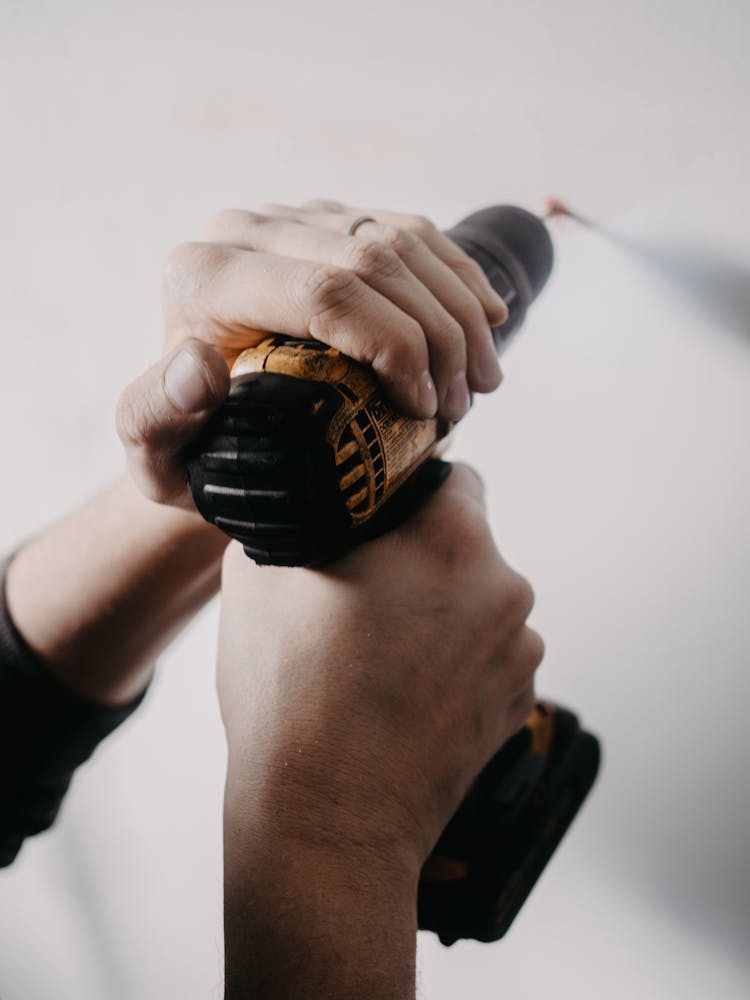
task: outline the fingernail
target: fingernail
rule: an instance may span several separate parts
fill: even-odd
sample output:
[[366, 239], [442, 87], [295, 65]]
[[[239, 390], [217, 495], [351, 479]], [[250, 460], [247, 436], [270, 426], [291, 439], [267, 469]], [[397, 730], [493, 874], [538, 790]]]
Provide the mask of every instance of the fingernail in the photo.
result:
[[502, 379], [502, 375], [491, 331], [488, 337], [484, 339], [478, 353], [478, 372], [480, 385], [474, 387], [482, 391], [491, 391], [499, 386]]
[[436, 414], [438, 406], [438, 402], [436, 390], [432, 379], [429, 372], [424, 372], [421, 377], [418, 384], [418, 405], [421, 412], [427, 417], [431, 417]]
[[466, 413], [470, 405], [470, 396], [465, 373], [460, 371], [450, 382], [446, 391], [443, 409], [445, 418], [449, 420], [458, 420]]
[[184, 349], [173, 358], [164, 373], [164, 388], [168, 397], [175, 406], [184, 413], [197, 412], [209, 406], [212, 400], [212, 388], [207, 378], [203, 367], [191, 351]]

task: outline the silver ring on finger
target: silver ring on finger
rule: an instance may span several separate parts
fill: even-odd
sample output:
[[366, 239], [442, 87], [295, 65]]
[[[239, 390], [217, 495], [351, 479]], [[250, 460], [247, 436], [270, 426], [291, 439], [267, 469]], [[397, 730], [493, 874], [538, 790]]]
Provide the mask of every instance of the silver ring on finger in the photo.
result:
[[368, 222], [377, 222], [373, 217], [366, 215], [361, 215], [356, 217], [345, 225], [343, 229], [344, 236], [354, 236], [359, 227]]

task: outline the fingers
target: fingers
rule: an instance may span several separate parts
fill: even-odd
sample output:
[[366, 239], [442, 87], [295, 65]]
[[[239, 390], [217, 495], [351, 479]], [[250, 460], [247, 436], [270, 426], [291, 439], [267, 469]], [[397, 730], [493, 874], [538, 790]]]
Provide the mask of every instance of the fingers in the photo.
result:
[[497, 658], [495, 674], [486, 689], [486, 697], [497, 705], [496, 727], [488, 733], [490, 752], [494, 752], [505, 740], [523, 726], [533, 708], [535, 675], [544, 658], [545, 646], [542, 637], [533, 629], [524, 624], [503, 648]]
[[405, 216], [394, 213], [378, 213], [375, 217], [399, 229], [414, 233], [421, 238], [446, 265], [454, 271], [463, 282], [476, 296], [485, 309], [488, 319], [493, 326], [501, 324], [507, 319], [508, 311], [504, 301], [494, 289], [482, 268], [462, 249], [428, 220], [421, 216]]
[[488, 318], [480, 300], [453, 269], [418, 235], [391, 225], [378, 222], [367, 222], [358, 229], [357, 236], [361, 239], [377, 239], [394, 250], [412, 272], [433, 294], [464, 334], [466, 346], [466, 362], [462, 374], [466, 381], [467, 391], [488, 392], [497, 388], [501, 379], [500, 368]]
[[411, 548], [420, 553], [428, 552], [442, 567], [440, 573], [460, 573], [475, 560], [479, 563], [488, 559], [493, 562], [499, 558], [486, 517], [484, 484], [474, 470], [468, 466], [456, 462], [442, 485], [424, 503], [420, 510], [397, 529], [395, 534]]
[[194, 437], [211, 414], [225, 398], [229, 390], [229, 377], [226, 363], [213, 347], [196, 340], [188, 340], [139, 377], [124, 390], [118, 402], [116, 418], [117, 432], [125, 448], [129, 467], [136, 483], [144, 494], [155, 501], [185, 508], [193, 507], [186, 486], [185, 470], [181, 452]]
[[377, 211], [352, 236], [346, 234], [346, 222], [354, 210], [334, 201], [315, 201], [301, 208], [271, 205], [262, 213], [224, 212], [215, 217], [209, 231], [211, 242], [181, 245], [170, 257], [164, 271], [164, 301], [169, 343], [193, 336], [214, 344], [228, 361], [270, 332], [317, 339], [374, 368], [395, 405], [408, 415], [425, 418], [439, 414], [449, 422], [460, 418], [470, 406], [470, 391], [490, 392], [502, 380], [490, 326], [504, 320], [507, 310], [476, 263], [424, 218]]
[[532, 680], [535, 672], [542, 662], [545, 651], [544, 641], [538, 632], [528, 626], [524, 625], [516, 634], [506, 648], [504, 655], [504, 662], [510, 663], [511, 683], [512, 690], [523, 691]]
[[186, 324], [192, 333], [221, 347], [224, 352], [237, 352], [262, 338], [262, 330], [306, 338], [313, 338], [341, 350], [344, 354], [373, 366], [396, 405], [410, 416], [432, 417], [437, 409], [437, 396], [430, 372], [429, 352], [423, 329], [415, 319], [346, 268], [308, 260], [214, 244], [185, 244], [172, 253], [166, 271], [167, 284], [173, 280], [170, 274], [201, 274], [200, 288], [189, 295], [187, 303], [170, 292], [165, 301], [166, 321], [177, 327]]
[[281, 206], [271, 206], [276, 211], [280, 210], [308, 223], [340, 231], [345, 228], [347, 220], [366, 215], [375, 221], [361, 224], [356, 231], [358, 236], [376, 237], [413, 259], [418, 275], [435, 293], [450, 312], [461, 324], [469, 339], [469, 382], [472, 389], [481, 392], [492, 391], [500, 381], [495, 350], [488, 327], [500, 325], [507, 319], [508, 311], [501, 297], [495, 292], [481, 267], [456, 244], [423, 216], [377, 210], [355, 209], [333, 203], [312, 201], [298, 209]]
[[[448, 420], [457, 420], [467, 411], [470, 401], [466, 378], [468, 346], [474, 359], [481, 346], [476, 344], [477, 339], [490, 340], [486, 319], [478, 302], [461, 284], [452, 272], [425, 247], [419, 244], [409, 259], [398, 251], [397, 240], [392, 248], [382, 239], [347, 235], [325, 228], [305, 224], [295, 220], [260, 216], [254, 213], [232, 211], [218, 214], [210, 229], [211, 237], [233, 246], [330, 264], [351, 271], [365, 283], [417, 321], [427, 344], [430, 369], [437, 391], [441, 416]], [[450, 284], [458, 285], [469, 307], [464, 308], [451, 297]], [[499, 372], [494, 346], [489, 346], [495, 377], [484, 383], [496, 387]], [[457, 315], [466, 323], [466, 336]], [[432, 288], [442, 289], [439, 299]]]
[[210, 225], [209, 238], [238, 246], [323, 260], [349, 268], [416, 319], [424, 329], [430, 352], [431, 369], [440, 399], [440, 413], [447, 419], [457, 419], [469, 406], [469, 389], [486, 393], [498, 387], [501, 375], [490, 327], [504, 321], [508, 312], [501, 298], [495, 293], [481, 268], [447, 237], [422, 217], [383, 212], [372, 212], [373, 219], [359, 225], [355, 236], [345, 235], [346, 223], [357, 211], [334, 202], [315, 201], [300, 208], [275, 204], [263, 206], [263, 214], [235, 211], [219, 213]]

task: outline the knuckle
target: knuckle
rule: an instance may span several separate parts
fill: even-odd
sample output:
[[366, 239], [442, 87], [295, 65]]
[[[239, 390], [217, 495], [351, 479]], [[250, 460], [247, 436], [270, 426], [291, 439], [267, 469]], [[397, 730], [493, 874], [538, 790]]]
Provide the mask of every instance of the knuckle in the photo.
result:
[[125, 389], [121, 394], [117, 401], [115, 411], [115, 428], [119, 439], [126, 448], [132, 443], [133, 439], [130, 426], [130, 420], [129, 405], [126, 398], [129, 389]]
[[234, 223], [235, 213], [231, 210], [221, 210], [212, 214], [204, 228], [205, 238], [210, 241], [220, 239], [225, 232]]
[[170, 299], [178, 302], [196, 296], [208, 281], [213, 280], [226, 265], [228, 261], [227, 249], [219, 244], [207, 242], [186, 242], [175, 247], [167, 256], [164, 262], [162, 273], [162, 282], [165, 295]]
[[401, 224], [405, 230], [423, 239], [428, 239], [436, 230], [436, 226], [426, 217], [419, 214], [412, 214], [403, 217]]
[[455, 268], [459, 273], [463, 273], [467, 278], [472, 279], [474, 283], [479, 282], [485, 283], [487, 279], [484, 271], [477, 261], [470, 257], [461, 250], [455, 262]]
[[307, 200], [304, 202], [302, 207], [307, 210], [323, 212], [327, 212], [340, 213], [346, 211], [346, 206], [340, 202], [328, 199], [316, 198]]
[[150, 434], [150, 424], [145, 420], [142, 408], [139, 404], [140, 398], [133, 384], [130, 384], [121, 394], [117, 402], [115, 415], [117, 435], [125, 448], [142, 447], [147, 444]]
[[397, 244], [399, 240], [405, 232], [405, 231], [392, 224], [386, 223], [382, 225], [380, 232], [381, 241], [386, 245], [392, 248]]
[[384, 226], [381, 233], [382, 242], [392, 250], [401, 258], [410, 256], [418, 249], [422, 242], [416, 234], [406, 229], [389, 224]]
[[345, 250], [344, 265], [366, 280], [394, 278], [400, 271], [403, 266], [399, 257], [393, 249], [378, 241], [359, 239], [355, 237], [349, 241]]
[[196, 265], [205, 261], [208, 255], [216, 252], [213, 244], [197, 241], [188, 241], [180, 244], [173, 248], [167, 255], [165, 262], [165, 268], [176, 263], [186, 267], [195, 268]]
[[241, 221], [248, 225], [256, 226], [260, 226], [264, 224], [268, 221], [268, 216], [259, 211], [249, 210], [242, 210], [237, 213]]
[[513, 638], [509, 649], [507, 648], [505, 664], [508, 683], [511, 691], [520, 691], [532, 683], [535, 672], [542, 662], [545, 650], [544, 643], [540, 635], [532, 629], [525, 627]]
[[171, 421], [160, 409], [157, 394], [151, 380], [153, 370], [126, 387], [119, 398], [116, 406], [115, 417], [117, 434], [126, 450], [140, 455], [141, 460], [152, 466], [163, 460], [159, 457], [165, 455], [173, 449], [174, 443], [173, 439], [174, 429]]
[[162, 267], [162, 273], [165, 284], [171, 275], [171, 271], [176, 267], [186, 268], [192, 261], [195, 243], [185, 242], [174, 247], [169, 251], [164, 259]]
[[316, 267], [301, 283], [301, 297], [311, 316], [311, 333], [313, 325], [320, 325], [339, 318], [350, 313], [358, 298], [360, 285], [359, 279], [353, 272], [343, 268], [331, 266]]
[[293, 213], [292, 207], [288, 205], [279, 203], [265, 202], [258, 207], [258, 212], [265, 217], [274, 216], [280, 216], [284, 217]]
[[465, 356], [465, 349], [466, 337], [463, 329], [459, 322], [450, 315], [446, 315], [434, 326], [433, 339], [437, 339], [438, 343], [443, 349], [455, 354]]
[[207, 240], [219, 240], [227, 234], [236, 231], [237, 227], [241, 226], [246, 228], [261, 225], [267, 218], [260, 213], [252, 211], [235, 209], [226, 209], [216, 212], [211, 216], [205, 230]]
[[505, 619], [512, 625], [522, 626], [530, 615], [535, 601], [535, 595], [530, 583], [521, 575], [514, 573], [512, 581], [506, 592], [505, 599]]
[[545, 654], [545, 642], [541, 635], [533, 629], [528, 629], [528, 653], [529, 663], [533, 672], [542, 664]]
[[450, 502], [450, 509], [443, 513], [444, 530], [440, 534], [443, 556], [450, 565], [459, 570], [467, 564], [475, 561], [485, 554], [490, 536], [486, 519], [479, 503], [468, 495], [454, 495]]
[[378, 345], [373, 355], [372, 366], [378, 374], [386, 374], [403, 378], [416, 377], [425, 368], [427, 360], [424, 336], [421, 326], [415, 321], [409, 320], [403, 322], [398, 330], [390, 330], [387, 338]]

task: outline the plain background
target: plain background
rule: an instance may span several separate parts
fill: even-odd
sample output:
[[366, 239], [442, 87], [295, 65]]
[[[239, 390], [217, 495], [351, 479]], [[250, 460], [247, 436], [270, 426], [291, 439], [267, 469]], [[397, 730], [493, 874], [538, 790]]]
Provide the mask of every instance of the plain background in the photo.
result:
[[[321, 196], [426, 213], [445, 227], [479, 206], [509, 200], [538, 211], [551, 192], [604, 224], [621, 242], [566, 222], [554, 227], [558, 269], [521, 337], [506, 357], [503, 390], [479, 403], [457, 433], [452, 455], [472, 460], [486, 478], [499, 546], [536, 586], [535, 623], [548, 642], [539, 691], [575, 708], [605, 742], [605, 768], [594, 793], [506, 940], [493, 946], [420, 944], [420, 995], [425, 998], [661, 998], [739, 1000], [750, 995], [750, 782], [748, 778], [750, 511], [750, 340], [748, 202], [750, 7], [741, 0], [463, 2], [273, 4], [0, 0], [0, 240], [2, 547], [7, 548], [88, 496], [121, 470], [111, 414], [118, 392], [160, 352], [159, 269], [171, 244], [198, 237], [212, 210]], [[209, 609], [166, 655], [146, 705], [79, 774], [56, 830], [26, 846], [17, 864], [0, 876], [0, 995], [5, 1000], [196, 1000], [221, 996], [220, 809], [224, 754], [212, 679], [216, 608]], [[664, 248], [711, 257], [711, 282], [703, 265], [664, 266]]]

